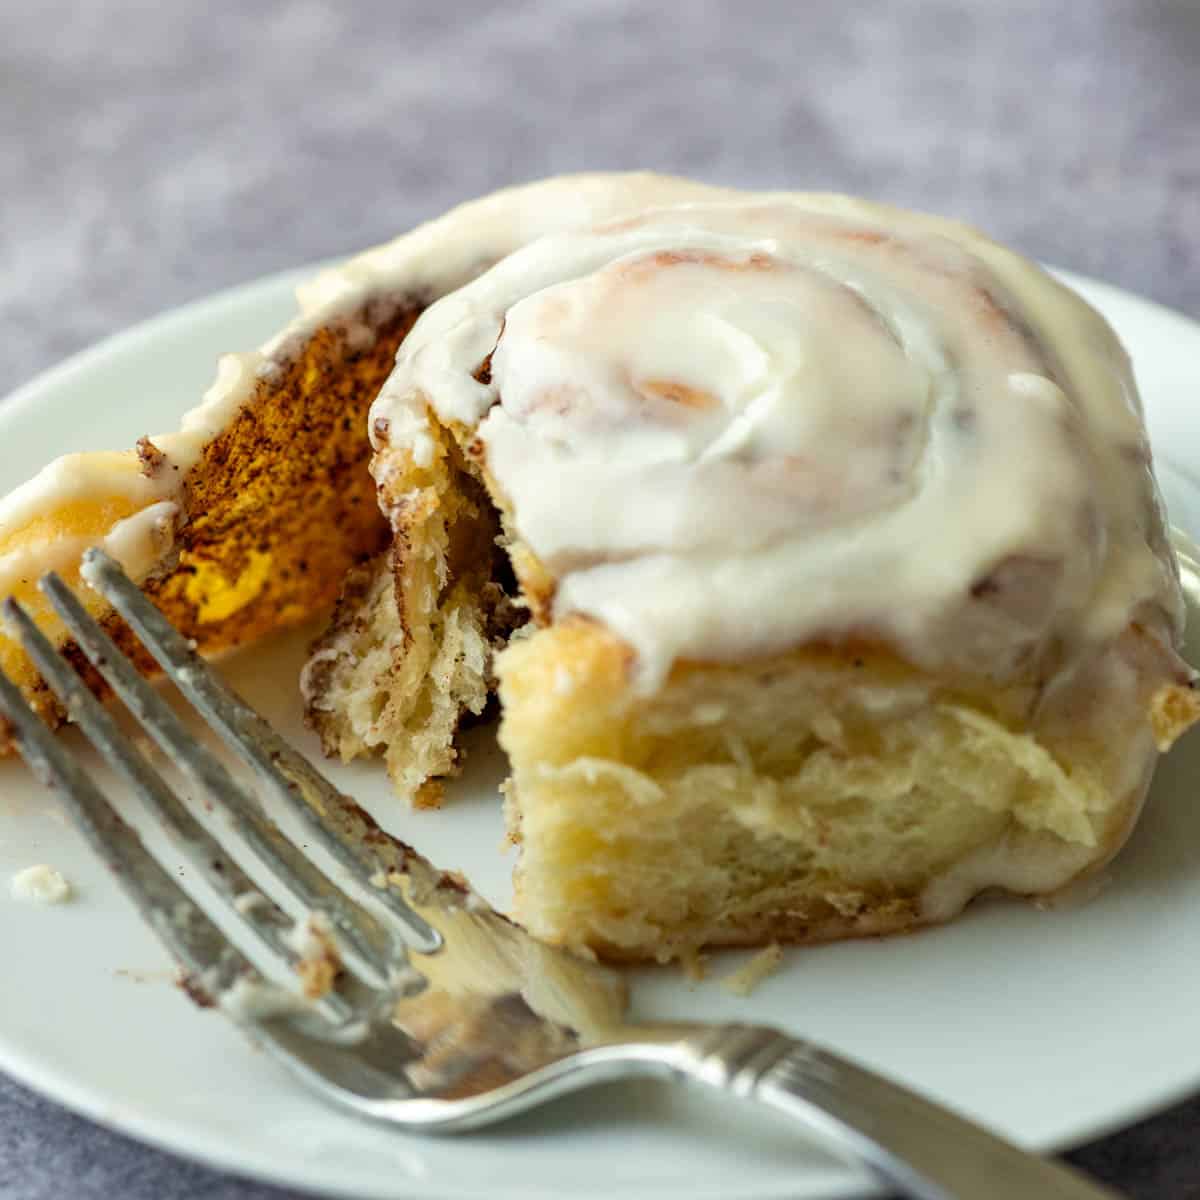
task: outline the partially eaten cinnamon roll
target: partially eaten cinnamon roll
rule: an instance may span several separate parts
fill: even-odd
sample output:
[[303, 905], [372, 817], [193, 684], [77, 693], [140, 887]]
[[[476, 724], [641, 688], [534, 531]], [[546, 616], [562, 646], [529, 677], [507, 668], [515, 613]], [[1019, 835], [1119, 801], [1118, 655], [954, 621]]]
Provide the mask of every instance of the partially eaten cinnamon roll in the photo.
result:
[[[1128, 361], [1101, 317], [1037, 268], [960, 225], [834, 196], [741, 197], [661, 209], [532, 243], [426, 311], [400, 349], [397, 367], [372, 409], [373, 471], [396, 538], [391, 556], [319, 650], [309, 674], [312, 704], [329, 743], [345, 751], [382, 734], [397, 785], [423, 802], [452, 763], [460, 714], [481, 711], [497, 678], [503, 743], [513, 765], [507, 803], [510, 834], [520, 845], [517, 916], [542, 938], [616, 958], [673, 958], [704, 947], [887, 932], [948, 918], [988, 887], [1032, 896], [1056, 890], [1110, 858], [1133, 828], [1156, 756], [1200, 711], [1177, 647], [1183, 613]], [[529, 624], [493, 657], [507, 637], [514, 603], [528, 610]]]
[[[512, 763], [506, 814], [519, 851], [517, 916], [539, 937], [613, 959], [673, 959], [705, 947], [884, 933], [948, 919], [984, 889], [1042, 896], [1099, 867], [1120, 848], [1136, 820], [1157, 754], [1200, 715], [1191, 672], [1178, 656], [1184, 611], [1131, 371], [1113, 332], [1087, 304], [1033, 265], [960, 224], [835, 196], [743, 193], [640, 173], [558, 179], [485, 198], [355, 260], [306, 289], [303, 316], [257, 355], [235, 360], [181, 433], [147, 441], [140, 456], [85, 456], [51, 468], [0, 506], [0, 591], [28, 594], [40, 569], [71, 566], [83, 545], [102, 538], [203, 648], [226, 646], [319, 611], [352, 565], [333, 623], [303, 674], [310, 717], [331, 754], [383, 753], [399, 793], [428, 807], [458, 763], [457, 730], [499, 696], [501, 742]], [[37, 692], [36, 676], [14, 645], [0, 638], [0, 662]], [[367, 428], [383, 524], [370, 515]], [[385, 364], [398, 344], [396, 367], [376, 399]]]

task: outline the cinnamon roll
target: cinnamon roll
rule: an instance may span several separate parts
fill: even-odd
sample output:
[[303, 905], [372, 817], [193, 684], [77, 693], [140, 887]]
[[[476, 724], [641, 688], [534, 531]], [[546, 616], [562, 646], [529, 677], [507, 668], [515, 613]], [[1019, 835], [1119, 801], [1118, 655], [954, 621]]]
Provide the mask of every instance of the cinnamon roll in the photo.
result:
[[[613, 958], [673, 958], [710, 946], [881, 933], [947, 919], [984, 888], [1037, 896], [1060, 888], [1112, 857], [1134, 825], [1156, 756], [1198, 713], [1191, 672], [1177, 656], [1183, 609], [1128, 360], [1102, 318], [1040, 269], [962, 225], [836, 196], [744, 196], [659, 209], [531, 243], [426, 311], [400, 348], [396, 368], [371, 409], [374, 478], [397, 538], [386, 595], [403, 635], [390, 698], [428, 733], [434, 693], [446, 704], [437, 736], [448, 746], [467, 654], [460, 630], [473, 619], [480, 703], [487, 689], [486, 631], [505, 594], [502, 567], [509, 563], [531, 623], [495, 657], [503, 744], [512, 764], [506, 812], [519, 851], [517, 916], [539, 937]], [[398, 772], [405, 789], [429, 787], [411, 747]], [[420, 679], [405, 675], [405, 647], [419, 647]]]
[[[569, 177], [496, 193], [359, 257], [301, 289], [302, 315], [258, 352], [225, 358], [217, 382], [178, 433], [144, 439], [131, 453], [70, 456], [0, 503], [0, 590], [36, 602], [33, 579], [51, 566], [73, 578], [80, 550], [101, 540], [205, 651], [244, 642], [340, 602], [301, 679], [309, 716], [329, 754], [383, 753], [399, 794], [429, 806], [460, 762], [456, 731], [498, 695], [501, 743], [512, 761], [505, 812], [519, 847], [517, 916], [543, 939], [614, 959], [673, 959], [709, 947], [884, 933], [948, 919], [984, 889], [1043, 896], [1107, 862], [1134, 826], [1157, 755], [1200, 714], [1191, 672], [1178, 656], [1184, 612], [1131, 370], [1114, 333], [1086, 303], [1033, 265], [961, 224], [837, 196], [745, 193], [647, 174]], [[43, 697], [31, 664], [0, 635], [0, 666]]]

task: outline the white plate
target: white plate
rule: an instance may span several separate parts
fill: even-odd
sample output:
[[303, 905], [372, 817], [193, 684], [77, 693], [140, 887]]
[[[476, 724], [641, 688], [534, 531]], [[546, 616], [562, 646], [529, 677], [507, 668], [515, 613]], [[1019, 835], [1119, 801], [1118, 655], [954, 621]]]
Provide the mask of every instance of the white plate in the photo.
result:
[[[769, 1115], [654, 1084], [607, 1087], [499, 1129], [451, 1141], [413, 1137], [364, 1125], [321, 1107], [215, 1014], [198, 1012], [172, 985], [167, 957], [43, 792], [16, 763], [0, 763], [0, 883], [29, 863], [49, 862], [63, 870], [79, 890], [74, 904], [42, 910], [20, 905], [0, 889], [0, 940], [6, 964], [0, 995], [0, 1069], [108, 1126], [222, 1167], [299, 1187], [373, 1196], [521, 1198], [574, 1196], [825, 1197], [861, 1194], [862, 1182]], [[1192, 738], [1163, 765], [1146, 818], [1093, 902], [1048, 914], [1013, 902], [979, 905], [951, 927], [905, 938], [798, 951], [750, 998], [739, 1001], [710, 983], [690, 987], [674, 972], [644, 972], [637, 981], [636, 1010], [646, 1015], [768, 1021], [815, 1036], [1037, 1148], [1062, 1148], [1128, 1122], [1200, 1085], [1200, 1040], [1195, 1035], [1195, 997], [1200, 990], [1200, 808], [1194, 802], [1200, 738]], [[129, 445], [138, 435], [170, 428], [208, 382], [217, 352], [255, 345], [291, 313], [292, 273], [225, 293], [139, 327], [72, 360], [0, 405], [0, 493], [65, 449]], [[1173, 519], [1200, 537], [1200, 446], [1193, 436], [1195, 398], [1200, 392], [1200, 325], [1104, 285], [1074, 281], [1112, 320], [1134, 354]], [[463, 869], [494, 902], [504, 902], [511, 861], [500, 852], [501, 818], [493, 786], [502, 768], [485, 746], [446, 810], [406, 814], [390, 799], [381, 768], [331, 769], [334, 780], [442, 866]], [[299, 727], [295, 669], [303, 642], [292, 636], [226, 665], [235, 683], [313, 754], [315, 741]]]

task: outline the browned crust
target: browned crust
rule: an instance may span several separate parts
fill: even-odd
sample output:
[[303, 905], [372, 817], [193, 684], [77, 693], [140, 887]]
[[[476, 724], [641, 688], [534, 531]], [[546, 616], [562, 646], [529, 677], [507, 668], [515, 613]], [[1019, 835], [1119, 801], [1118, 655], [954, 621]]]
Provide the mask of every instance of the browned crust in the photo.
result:
[[[718, 937], [690, 949], [691, 953], [721, 950], [759, 948], [774, 943], [801, 946], [813, 946], [836, 941], [877, 937], [914, 932], [933, 923], [921, 917], [915, 900], [894, 898], [869, 903], [853, 916], [843, 916], [830, 909], [812, 915], [788, 913], [764, 913], [752, 922], [747, 921], [723, 930]], [[587, 946], [604, 962], [616, 965], [629, 965], [655, 962], [655, 954], [633, 952], [628, 948], [590, 939]]]
[[[421, 311], [421, 303], [376, 296], [351, 315], [284, 346], [257, 384], [253, 398], [207, 446], [184, 480], [184, 516], [170, 564], [142, 585], [144, 593], [205, 653], [245, 644], [277, 629], [300, 623], [331, 606], [349, 569], [386, 547], [390, 531], [377, 506], [373, 481], [368, 470], [367, 412], [393, 365], [396, 350]], [[111, 613], [103, 623], [144, 672], [153, 673], [153, 663]], [[62, 715], [40, 680], [31, 690], [31, 701], [55, 724]], [[143, 438], [136, 448], [145, 471], [166, 469], [159, 449]], [[360, 335], [364, 323], [375, 335], [369, 341]], [[81, 658], [68, 644], [67, 654]]]
[[[375, 331], [373, 343], [363, 348], [345, 323], [316, 330], [274, 376], [260, 380], [254, 399], [209, 446], [184, 483], [188, 520], [180, 534], [177, 567], [145, 588], [160, 608], [206, 650], [238, 645], [304, 619], [332, 604], [348, 569], [385, 546], [388, 529], [377, 508], [368, 464], [367, 411], [391, 368], [398, 345], [416, 319], [418, 308], [380, 299], [356, 315]], [[224, 589], [236, 589], [263, 554], [269, 556], [269, 568], [249, 599], [227, 615], [213, 615]]]

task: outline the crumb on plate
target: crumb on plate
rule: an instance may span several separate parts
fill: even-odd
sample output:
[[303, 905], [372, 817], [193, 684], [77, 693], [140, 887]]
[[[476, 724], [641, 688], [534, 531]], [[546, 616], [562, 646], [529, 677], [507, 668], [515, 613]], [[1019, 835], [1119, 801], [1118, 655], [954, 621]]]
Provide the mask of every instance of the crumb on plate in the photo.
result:
[[781, 963], [783, 954], [782, 947], [777, 943], [772, 943], [757, 953], [740, 967], [718, 981], [723, 989], [737, 996], [744, 997], [750, 995]]
[[26, 903], [42, 905], [51, 905], [64, 903], [72, 898], [73, 890], [70, 883], [57, 869], [45, 864], [38, 864], [24, 869], [14, 874], [10, 881], [10, 891], [13, 898]]

